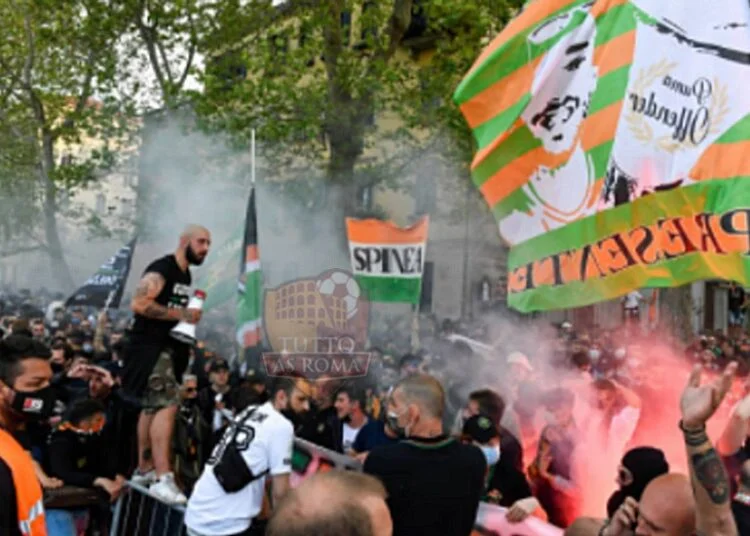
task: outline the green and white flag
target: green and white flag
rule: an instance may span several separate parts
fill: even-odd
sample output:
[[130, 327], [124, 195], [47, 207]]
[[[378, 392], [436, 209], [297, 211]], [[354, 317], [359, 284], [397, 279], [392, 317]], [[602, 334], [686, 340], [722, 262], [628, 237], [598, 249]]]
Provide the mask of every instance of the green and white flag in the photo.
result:
[[426, 215], [416, 224], [407, 228], [400, 228], [392, 223], [374, 219], [362, 220], [347, 218], [346, 223], [350, 249], [350, 258], [353, 272], [368, 301], [381, 302], [396, 302], [418, 304], [420, 299], [422, 278], [429, 221]]
[[259, 345], [261, 338], [261, 310], [262, 276], [258, 250], [257, 219], [255, 203], [255, 192], [254, 187], [250, 195], [247, 208], [243, 252], [241, 259], [240, 274], [238, 285], [239, 295], [237, 309], [237, 342], [245, 349]]

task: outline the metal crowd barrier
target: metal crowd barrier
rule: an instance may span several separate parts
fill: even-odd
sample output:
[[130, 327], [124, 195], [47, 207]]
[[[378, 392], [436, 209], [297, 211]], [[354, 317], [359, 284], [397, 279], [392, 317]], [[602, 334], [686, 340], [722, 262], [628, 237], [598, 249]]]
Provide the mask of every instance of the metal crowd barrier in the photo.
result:
[[[114, 512], [110, 536], [187, 536], [184, 524], [185, 507], [169, 505], [150, 495], [146, 488], [129, 482], [128, 489], [117, 501]], [[301, 439], [295, 439], [292, 460], [291, 486], [296, 486], [303, 480], [315, 473], [333, 470], [350, 470], [361, 471], [361, 464], [349, 457], [323, 448]], [[532, 517], [523, 523], [511, 525], [505, 520], [505, 509], [481, 502], [477, 517], [474, 535], [493, 535], [512, 534], [516, 536], [562, 536], [563, 531]]]
[[167, 504], [152, 496], [147, 489], [131, 482], [127, 482], [128, 488], [118, 500], [115, 506], [110, 532], [110, 536], [186, 536], [184, 521], [185, 510], [183, 506]]

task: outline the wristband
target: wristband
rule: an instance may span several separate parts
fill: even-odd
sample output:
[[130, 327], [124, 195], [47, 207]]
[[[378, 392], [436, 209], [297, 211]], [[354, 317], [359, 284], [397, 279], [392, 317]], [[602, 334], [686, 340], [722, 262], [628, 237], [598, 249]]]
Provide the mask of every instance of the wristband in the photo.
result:
[[690, 429], [686, 428], [682, 419], [681, 418], [678, 425], [680, 429], [684, 434], [689, 435], [693, 435], [702, 434], [706, 432], [706, 426], [704, 423], [699, 429]]
[[682, 420], [679, 422], [679, 427], [683, 433], [685, 444], [690, 447], [699, 447], [708, 441], [705, 424], [698, 429], [686, 429]]

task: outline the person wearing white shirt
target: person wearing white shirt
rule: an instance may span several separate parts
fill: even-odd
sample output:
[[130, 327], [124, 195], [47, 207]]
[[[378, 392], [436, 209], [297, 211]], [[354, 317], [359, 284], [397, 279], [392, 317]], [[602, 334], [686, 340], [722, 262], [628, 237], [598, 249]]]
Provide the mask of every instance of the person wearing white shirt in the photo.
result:
[[238, 414], [214, 450], [188, 502], [185, 520], [189, 536], [251, 536], [252, 532], [253, 518], [259, 514], [263, 505], [266, 477], [270, 475], [273, 504], [277, 503], [288, 490], [294, 434], [292, 424], [284, 415], [290, 413], [299, 414], [309, 411], [311, 387], [307, 380], [300, 378], [279, 378], [271, 391], [272, 397], [265, 405], [250, 405]]
[[338, 418], [342, 424], [342, 437], [341, 452], [346, 454], [350, 454], [354, 443], [359, 432], [362, 428], [368, 422], [368, 418], [365, 412], [366, 402], [365, 392], [350, 385], [345, 385], [338, 390], [336, 394], [334, 405]]

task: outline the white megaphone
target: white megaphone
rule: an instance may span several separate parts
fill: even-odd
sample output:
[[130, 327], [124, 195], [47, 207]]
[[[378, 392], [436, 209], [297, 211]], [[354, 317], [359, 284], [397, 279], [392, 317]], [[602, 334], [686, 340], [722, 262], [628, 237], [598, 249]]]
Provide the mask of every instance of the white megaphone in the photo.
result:
[[[195, 345], [196, 341], [196, 325], [185, 321], [181, 321], [170, 332], [171, 337], [183, 343], [191, 345]], [[188, 304], [187, 309], [196, 309], [201, 310], [204, 304], [206, 297], [206, 293], [202, 290], [195, 290], [193, 295]]]

